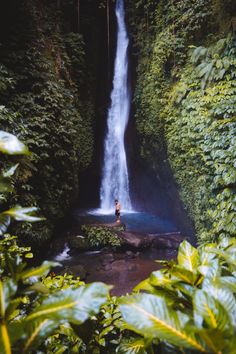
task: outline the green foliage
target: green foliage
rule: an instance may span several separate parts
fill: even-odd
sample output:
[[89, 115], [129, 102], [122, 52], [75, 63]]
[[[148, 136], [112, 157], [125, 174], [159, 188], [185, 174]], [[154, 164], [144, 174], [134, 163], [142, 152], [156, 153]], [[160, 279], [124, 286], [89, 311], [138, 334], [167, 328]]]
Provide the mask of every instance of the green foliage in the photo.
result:
[[[28, 224], [18, 225], [17, 233], [24, 236], [30, 242], [49, 238], [54, 224], [58, 218], [63, 217], [78, 193], [78, 176], [81, 171], [88, 167], [91, 161], [93, 150], [93, 135], [92, 126], [94, 103], [90, 90], [92, 80], [85, 58], [85, 50], [82, 35], [65, 31], [64, 14], [57, 10], [55, 1], [43, 5], [29, 0], [26, 7], [23, 3], [16, 2], [12, 10], [18, 14], [13, 23], [11, 17], [7, 23], [6, 33], [1, 44], [0, 83], [0, 100], [2, 105], [0, 109], [0, 122], [3, 129], [14, 133], [27, 143], [32, 153], [31, 160], [24, 163], [17, 174], [15, 184], [16, 193], [8, 198], [14, 204], [27, 204], [39, 207], [47, 217], [47, 222], [34, 225]], [[28, 24], [22, 26], [22, 21]]]
[[192, 246], [186, 241], [181, 244], [178, 253], [178, 262], [162, 261], [164, 268], [151, 274], [149, 278], [138, 285], [136, 291], [143, 290], [147, 293], [124, 297], [120, 299], [120, 310], [124, 320], [131, 329], [145, 338], [155, 342], [155, 339], [166, 342], [177, 348], [186, 348], [191, 350], [187, 353], [197, 352], [216, 353], [234, 353], [235, 324], [236, 312], [235, 286], [236, 282], [235, 274], [236, 266], [236, 239], [221, 238], [219, 243], [205, 245], [197, 249]]
[[[136, 5], [128, 4], [128, 17], [137, 57], [137, 83], [134, 96], [136, 123], [141, 143], [140, 154], [157, 172], [166, 164], [170, 165], [179, 188], [181, 197], [194, 224], [200, 242], [214, 240], [221, 235], [235, 235], [236, 230], [235, 209], [235, 138], [235, 38], [229, 35], [216, 34], [218, 26], [223, 27], [222, 16], [218, 13], [220, 8], [224, 9], [224, 29], [230, 31], [230, 18], [234, 14], [231, 1], [226, 5], [222, 0], [212, 1], [205, 0], [192, 2], [188, 0], [180, 1], [145, 1], [139, 0]], [[194, 46], [197, 42], [201, 46]]]
[[89, 243], [91, 247], [100, 247], [107, 246], [118, 247], [122, 245], [122, 240], [117, 233], [110, 228], [109, 227], [101, 226], [97, 226], [83, 225], [82, 227], [82, 231], [86, 233], [85, 234], [88, 239]]
[[[184, 71], [180, 80], [171, 90], [169, 103], [163, 114], [166, 120], [166, 134], [169, 157], [176, 179], [181, 188], [181, 195], [195, 223], [200, 240], [213, 240], [220, 235], [235, 235], [236, 228], [235, 211], [235, 185], [236, 179], [234, 162], [235, 158], [235, 142], [234, 137], [236, 132], [235, 109], [235, 43], [233, 39], [225, 39], [218, 42], [208, 49], [196, 48], [191, 57], [194, 64], [189, 63]], [[200, 65], [203, 71], [199, 70]]]

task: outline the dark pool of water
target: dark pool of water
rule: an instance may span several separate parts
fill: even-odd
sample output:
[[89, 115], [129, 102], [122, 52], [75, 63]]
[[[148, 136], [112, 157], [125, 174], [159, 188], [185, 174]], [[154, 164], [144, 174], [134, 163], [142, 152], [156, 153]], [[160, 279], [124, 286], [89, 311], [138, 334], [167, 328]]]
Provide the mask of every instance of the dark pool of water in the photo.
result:
[[[135, 232], [144, 233], [160, 233], [173, 232], [178, 231], [176, 225], [170, 220], [161, 218], [159, 216], [143, 212], [122, 212], [121, 215], [121, 222], [126, 225], [126, 230]], [[116, 220], [114, 214], [109, 214], [105, 215], [101, 214], [99, 210], [91, 210], [89, 211], [77, 210], [72, 214], [79, 224], [108, 223], [112, 223]]]

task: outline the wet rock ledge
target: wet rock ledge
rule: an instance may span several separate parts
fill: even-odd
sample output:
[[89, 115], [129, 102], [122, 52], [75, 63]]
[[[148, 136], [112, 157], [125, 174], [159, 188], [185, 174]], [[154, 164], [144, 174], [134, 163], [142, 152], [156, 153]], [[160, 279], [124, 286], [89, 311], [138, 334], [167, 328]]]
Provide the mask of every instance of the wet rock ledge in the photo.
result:
[[70, 247], [82, 251], [93, 249], [97, 249], [109, 246], [117, 248], [122, 248], [134, 250], [140, 250], [154, 247], [160, 249], [177, 249], [179, 245], [184, 239], [188, 239], [188, 237], [184, 237], [180, 232], [162, 233], [151, 234], [147, 233], [142, 233], [127, 231], [126, 230], [125, 224], [111, 223], [113, 224], [88, 224], [82, 226], [82, 235], [75, 235], [70, 237], [69, 241]]

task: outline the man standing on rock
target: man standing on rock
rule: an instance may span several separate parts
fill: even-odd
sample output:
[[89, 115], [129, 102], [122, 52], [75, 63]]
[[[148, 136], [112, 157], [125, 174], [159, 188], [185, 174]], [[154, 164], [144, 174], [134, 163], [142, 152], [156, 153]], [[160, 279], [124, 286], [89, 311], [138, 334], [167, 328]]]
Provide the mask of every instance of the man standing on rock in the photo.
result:
[[121, 205], [117, 199], [115, 201], [115, 210], [116, 222], [119, 223], [120, 223], [120, 215]]

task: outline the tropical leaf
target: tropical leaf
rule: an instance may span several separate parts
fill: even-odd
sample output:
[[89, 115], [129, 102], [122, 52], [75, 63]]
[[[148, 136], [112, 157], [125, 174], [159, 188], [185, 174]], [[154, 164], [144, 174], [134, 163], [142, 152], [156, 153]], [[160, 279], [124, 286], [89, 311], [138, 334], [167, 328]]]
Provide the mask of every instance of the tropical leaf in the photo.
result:
[[197, 268], [199, 264], [199, 257], [198, 250], [191, 245], [190, 243], [185, 240], [180, 244], [178, 254], [178, 265], [183, 267], [192, 272], [196, 272]]
[[222, 288], [226, 288], [233, 292], [234, 293], [236, 293], [236, 277], [232, 276], [223, 276], [225, 277], [221, 277], [217, 278], [216, 282], [220, 284]]
[[154, 286], [166, 286], [174, 284], [176, 282], [178, 282], [178, 279], [173, 279], [173, 276], [172, 278], [167, 274], [166, 274], [161, 270], [157, 270], [159, 271], [152, 272], [149, 278], [150, 284]]
[[10, 302], [11, 296], [15, 294], [17, 288], [15, 284], [12, 280], [8, 280], [3, 283], [0, 279], [0, 319], [1, 317], [0, 326], [0, 345], [1, 353], [7, 354], [11, 354], [11, 344], [8, 331], [7, 324], [5, 318], [6, 311], [8, 306]]
[[202, 288], [207, 292], [210, 297], [211, 295], [215, 299], [220, 302], [227, 312], [233, 324], [236, 324], [236, 302], [235, 298], [233, 294], [230, 290], [222, 288], [222, 287], [219, 281], [218, 283], [216, 278], [215, 283], [207, 278], [203, 280], [203, 283]]
[[218, 300], [211, 296], [205, 291], [201, 290], [196, 290], [194, 297], [194, 310], [196, 314], [201, 316], [205, 321], [211, 329], [217, 329], [223, 332], [228, 330], [232, 330], [232, 327], [230, 325], [231, 322], [228, 313]]
[[146, 348], [146, 344], [144, 338], [140, 337], [138, 338], [124, 338], [117, 349], [117, 354], [148, 354], [148, 353], [145, 348]]
[[63, 290], [50, 296], [50, 297], [43, 301], [41, 305], [26, 318], [27, 321], [36, 320], [50, 319], [56, 321], [63, 321], [67, 320], [72, 323], [77, 324], [81, 324], [91, 316], [99, 312], [101, 305], [104, 304], [107, 298], [110, 287], [102, 283], [92, 283], [92, 284], [79, 287], [78, 289], [69, 289]]
[[135, 332], [149, 338], [157, 338], [168, 341], [170, 343], [178, 346], [182, 346], [195, 349], [205, 353], [205, 349], [195, 336], [193, 332], [188, 333], [184, 328], [189, 318], [187, 315], [170, 309], [167, 305], [165, 300], [161, 297], [147, 294], [139, 295], [121, 298], [119, 308], [124, 319]]
[[171, 271], [171, 274], [177, 278], [181, 281], [186, 283], [189, 284], [194, 285], [198, 278], [197, 274], [189, 270], [179, 266], [174, 266]]
[[198, 267], [198, 271], [204, 276], [210, 278], [215, 278], [216, 276], [220, 276], [221, 269], [219, 259], [216, 259], [214, 254], [214, 258], [211, 259], [211, 255], [207, 260], [205, 258], [204, 262]]
[[34, 283], [38, 282], [40, 278], [47, 275], [49, 271], [52, 267], [60, 266], [60, 264], [61, 263], [44, 261], [41, 266], [28, 269], [25, 271], [21, 273], [20, 277], [23, 281], [27, 281], [29, 283]]
[[141, 282], [137, 285], [135, 287], [133, 290], [135, 292], [139, 292], [140, 290], [144, 290], [149, 292], [151, 293], [155, 293], [155, 287], [150, 284], [149, 278], [147, 279], [146, 279]]
[[12, 155], [16, 155], [20, 154], [20, 155], [24, 154], [25, 155], [29, 154], [29, 151], [26, 145], [23, 144], [18, 138], [11, 134], [3, 131], [0, 131], [0, 151], [3, 153]]
[[208, 330], [204, 329], [198, 332], [199, 335], [209, 348], [210, 349], [212, 353], [216, 353], [217, 354], [222, 353], [222, 351], [225, 346], [226, 341], [225, 340], [225, 334], [218, 330]]
[[24, 344], [23, 348], [22, 353], [28, 353], [30, 349], [31, 350], [38, 347], [42, 342], [42, 341], [50, 335], [59, 325], [59, 323], [51, 320], [45, 319], [41, 319], [43, 320], [35, 321], [27, 321], [22, 324], [24, 328], [24, 337], [23, 335]]
[[10, 302], [11, 298], [15, 293], [17, 289], [17, 287], [15, 283], [10, 279], [9, 279], [4, 282], [3, 283], [0, 279], [0, 315], [2, 319], [4, 319], [6, 310]]
[[45, 218], [33, 216], [34, 215], [30, 215], [38, 209], [35, 207], [26, 207], [24, 208], [20, 206], [17, 206], [15, 207], [5, 211], [1, 214], [6, 215], [7, 215], [13, 218], [18, 221], [22, 221], [33, 222], [45, 220]]

